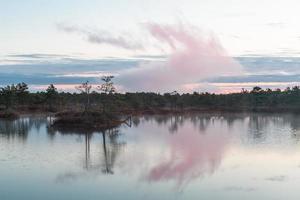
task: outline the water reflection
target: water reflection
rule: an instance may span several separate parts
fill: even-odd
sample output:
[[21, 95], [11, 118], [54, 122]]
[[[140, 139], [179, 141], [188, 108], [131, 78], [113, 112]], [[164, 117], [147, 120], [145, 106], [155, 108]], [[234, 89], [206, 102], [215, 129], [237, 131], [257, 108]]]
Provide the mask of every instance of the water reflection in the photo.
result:
[[[242, 143], [246, 145], [251, 145], [251, 149], [256, 145], [270, 145], [275, 147], [288, 145], [287, 146], [293, 147], [292, 143], [296, 144], [300, 137], [298, 133], [300, 126], [299, 127], [300, 118], [298, 115], [286, 114], [247, 114], [237, 114], [207, 114], [195, 115], [173, 116], [146, 116], [138, 121], [155, 122], [151, 127], [152, 131], [145, 131], [146, 133], [158, 139], [154, 141], [163, 141], [164, 147], [160, 147], [162, 156], [158, 156], [155, 164], [150, 166], [147, 171], [143, 176], [145, 180], [152, 182], [157, 182], [174, 181], [177, 186], [182, 186], [201, 177], [213, 174], [219, 168], [228, 147], [232, 146], [232, 138], [240, 137]], [[159, 126], [168, 127], [169, 135], [157, 135], [154, 131], [159, 131], [155, 128]]]
[[[254, 148], [258, 145], [265, 147], [273, 147], [279, 149], [285, 145], [291, 148], [297, 145], [300, 138], [300, 116], [290, 114], [261, 114], [237, 113], [235, 114], [205, 114], [133, 117], [132, 122], [133, 127], [122, 127], [101, 132], [96, 132], [56, 130], [47, 127], [48, 117], [26, 117], [11, 121], [0, 120], [0, 142], [14, 141], [26, 143], [31, 138], [37, 138], [38, 134], [45, 134], [43, 144], [53, 143], [54, 145], [60, 142], [67, 145], [74, 151], [79, 152], [66, 162], [67, 166], [56, 173], [55, 180], [60, 183], [79, 181], [91, 176], [118, 177], [127, 175], [145, 183], [175, 183], [177, 187], [185, 186], [204, 177], [208, 177], [219, 170], [230, 149], [239, 145], [245, 148]], [[68, 158], [64, 148], [58, 145], [61, 149], [56, 149], [62, 158]], [[264, 179], [269, 181], [283, 179], [281, 176], [271, 176]], [[54, 147], [49, 145], [46, 150], [51, 152]], [[227, 190], [233, 191], [233, 187]], [[73, 165], [77, 167], [69, 167]]]
[[[77, 133], [84, 137], [84, 150], [85, 148], [84, 154], [83, 169], [87, 172], [96, 175], [100, 172], [103, 174], [114, 174], [114, 168], [116, 160], [119, 157], [122, 150], [127, 144], [119, 139], [120, 134], [118, 129], [114, 128], [115, 129], [110, 129], [102, 132], [98, 132], [90, 133], [91, 132], [81, 133], [77, 132]], [[71, 172], [69, 171], [58, 175], [56, 179], [57, 182], [66, 182], [72, 180], [76, 180], [79, 178], [83, 178], [89, 175], [81, 171], [77, 172]], [[102, 141], [92, 142], [94, 136], [99, 136], [99, 134]], [[91, 148], [93, 148], [95, 147], [100, 151], [91, 151]], [[61, 134], [66, 134], [65, 132], [55, 132]], [[68, 131], [67, 134], [70, 134]], [[50, 133], [53, 134], [53, 132]]]
[[0, 136], [8, 140], [16, 140], [24, 142], [26, 141], [29, 133], [32, 129], [34, 129], [38, 132], [40, 128], [47, 123], [47, 118], [45, 117], [39, 116], [41, 117], [23, 117], [19, 119], [15, 120], [0, 120]]
[[176, 134], [171, 137], [168, 137], [166, 144], [168, 148], [169, 155], [159, 161], [151, 168], [145, 178], [150, 181], [158, 181], [173, 180], [180, 186], [188, 183], [194, 179], [207, 174], [211, 174], [218, 168], [220, 164], [228, 142], [228, 138], [225, 136], [218, 133], [205, 134], [201, 134], [195, 133], [192, 129], [184, 127], [185, 128], [178, 128]]
[[[99, 154], [101, 155], [99, 161], [93, 161], [92, 162], [91, 157], [95, 157], [97, 158], [99, 156], [91, 156], [91, 152], [90, 149], [92, 134], [85, 133], [85, 161], [84, 165], [86, 170], [100, 170], [102, 173], [107, 174], [114, 174], [114, 165], [117, 158], [122, 148], [124, 148], [126, 143], [120, 141], [118, 138], [120, 134], [118, 129], [110, 129], [97, 134], [102, 134], [102, 149], [101, 147], [102, 152]], [[100, 142], [98, 146], [101, 146]]]
[[[102, 172], [106, 174], [114, 174], [114, 167], [116, 160], [120, 153], [122, 149], [123, 148], [124, 148], [126, 143], [124, 142], [120, 142], [118, 139], [119, 133], [120, 135], [119, 130], [115, 129], [111, 129], [104, 132], [102, 132], [102, 142], [103, 150], [102, 163], [104, 163], [104, 165], [102, 165]], [[107, 142], [108, 139], [108, 144]]]

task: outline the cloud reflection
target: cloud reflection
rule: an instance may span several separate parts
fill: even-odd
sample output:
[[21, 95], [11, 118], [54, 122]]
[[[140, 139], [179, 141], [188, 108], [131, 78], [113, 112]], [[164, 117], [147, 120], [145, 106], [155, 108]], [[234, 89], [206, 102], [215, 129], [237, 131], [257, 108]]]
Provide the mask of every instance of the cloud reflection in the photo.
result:
[[178, 186], [184, 185], [197, 178], [203, 176], [207, 174], [212, 174], [220, 166], [224, 152], [225, 152], [228, 141], [228, 138], [222, 134], [213, 133], [207, 134], [200, 134], [196, 132], [192, 128], [188, 127], [180, 127], [176, 134], [171, 135], [166, 143], [168, 146], [169, 155], [149, 170], [148, 174], [146, 176], [146, 180], [151, 182], [164, 181], [168, 181], [172, 180], [176, 182]]

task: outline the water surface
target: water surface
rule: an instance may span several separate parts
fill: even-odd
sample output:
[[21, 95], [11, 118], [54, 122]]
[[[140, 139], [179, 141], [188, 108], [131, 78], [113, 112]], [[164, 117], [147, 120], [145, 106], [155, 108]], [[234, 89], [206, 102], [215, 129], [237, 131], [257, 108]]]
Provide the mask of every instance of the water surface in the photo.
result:
[[197, 114], [178, 116], [146, 116], [133, 119], [131, 127], [124, 125], [117, 129], [100, 132], [89, 133], [61, 132], [47, 129], [47, 117], [26, 117], [13, 121], [0, 121], [0, 200], [33, 200], [37, 199], [50, 200], [63, 200], [70, 199], [75, 200], [114, 199], [143, 200], [176, 199], [265, 199], [299, 199], [300, 193], [298, 187], [300, 183], [300, 116], [289, 114]]

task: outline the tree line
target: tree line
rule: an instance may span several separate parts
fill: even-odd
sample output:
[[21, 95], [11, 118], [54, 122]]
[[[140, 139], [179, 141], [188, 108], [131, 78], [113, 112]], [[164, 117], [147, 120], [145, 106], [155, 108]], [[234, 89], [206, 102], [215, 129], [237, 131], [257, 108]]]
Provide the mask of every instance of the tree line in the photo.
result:
[[0, 88], [0, 110], [42, 110], [55, 112], [66, 109], [101, 110], [104, 112], [111, 111], [149, 110], [158, 109], [180, 110], [184, 109], [233, 110], [239, 111], [241, 110], [284, 111], [282, 110], [300, 111], [300, 89], [298, 85], [292, 88], [288, 87], [284, 90], [277, 89], [273, 90], [256, 87], [249, 91], [243, 89], [241, 92], [228, 94], [200, 93], [197, 92], [191, 93], [180, 94], [175, 91], [163, 94], [150, 92], [122, 93], [117, 93], [112, 80], [114, 76], [104, 76], [102, 79], [103, 83], [96, 88], [92, 88], [92, 86], [88, 81], [76, 87], [79, 92], [58, 92], [57, 88], [52, 84], [44, 91], [34, 92], [30, 92], [27, 83], [21, 83], [9, 85]]

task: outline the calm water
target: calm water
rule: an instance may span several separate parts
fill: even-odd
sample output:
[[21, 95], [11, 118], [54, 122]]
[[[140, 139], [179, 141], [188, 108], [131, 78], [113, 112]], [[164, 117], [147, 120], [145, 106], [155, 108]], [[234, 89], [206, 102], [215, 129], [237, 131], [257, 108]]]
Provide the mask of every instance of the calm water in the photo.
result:
[[280, 115], [248, 114], [201, 114], [199, 115], [173, 116], [157, 116], [134, 118], [131, 127], [125, 126], [102, 133], [87, 133], [59, 132], [47, 129], [47, 117], [30, 117], [22, 118], [16, 121], [0, 121], [0, 200], [7, 200], [61, 200], [70, 199], [74, 200], [119, 199], [137, 200], [182, 199], [259, 199], [300, 199], [300, 116], [284, 114]]

